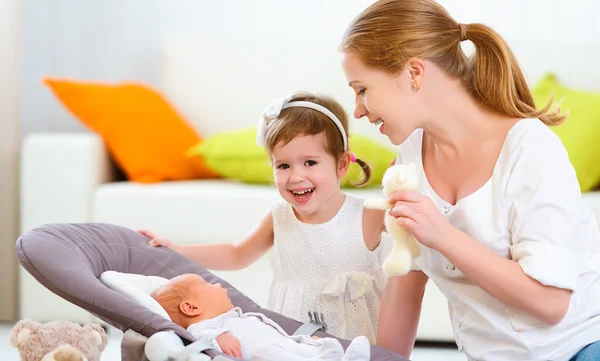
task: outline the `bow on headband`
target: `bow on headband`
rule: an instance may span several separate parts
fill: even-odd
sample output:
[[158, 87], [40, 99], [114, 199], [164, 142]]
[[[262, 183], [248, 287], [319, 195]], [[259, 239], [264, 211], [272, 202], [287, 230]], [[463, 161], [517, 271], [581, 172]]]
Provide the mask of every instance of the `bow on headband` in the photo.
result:
[[289, 94], [275, 99], [264, 109], [264, 117], [260, 118], [257, 131], [257, 145], [261, 146], [265, 146], [266, 128], [269, 120], [278, 118], [282, 110], [291, 107], [304, 107], [316, 110], [328, 116], [337, 126], [342, 136], [344, 145], [344, 150], [348, 151], [348, 142], [346, 134], [342, 125], [338, 118], [328, 109], [316, 103], [304, 101], [298, 101], [288, 102], [294, 96]]
[[265, 146], [266, 128], [269, 120], [275, 119], [279, 116], [281, 111], [293, 96], [291, 93], [286, 95], [275, 99], [268, 104], [264, 111], [264, 118], [262, 115], [259, 121], [257, 133], [257, 145], [261, 146]]

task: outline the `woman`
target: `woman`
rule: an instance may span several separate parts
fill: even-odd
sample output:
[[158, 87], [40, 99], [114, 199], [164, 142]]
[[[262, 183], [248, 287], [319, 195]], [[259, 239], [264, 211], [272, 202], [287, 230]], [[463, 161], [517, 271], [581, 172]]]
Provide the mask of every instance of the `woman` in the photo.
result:
[[[550, 103], [537, 111], [525, 78], [508, 46], [496, 32], [483, 24], [459, 24], [439, 5], [431, 0], [387, 0], [374, 3], [352, 22], [342, 41], [342, 66], [350, 85], [356, 94], [355, 118], [365, 117], [400, 148], [397, 163], [416, 163], [422, 182], [419, 191], [393, 194], [394, 207], [391, 211], [401, 225], [409, 228], [424, 249], [408, 275], [390, 278], [381, 305], [378, 344], [409, 357], [415, 338], [425, 285], [431, 277], [448, 300], [454, 333], [459, 348], [472, 360], [590, 360], [600, 356], [600, 235], [594, 216], [582, 203], [576, 175], [561, 140], [547, 127], [559, 124], [566, 118], [558, 109], [549, 113]], [[459, 45], [466, 39], [475, 45], [475, 55], [468, 59]]]

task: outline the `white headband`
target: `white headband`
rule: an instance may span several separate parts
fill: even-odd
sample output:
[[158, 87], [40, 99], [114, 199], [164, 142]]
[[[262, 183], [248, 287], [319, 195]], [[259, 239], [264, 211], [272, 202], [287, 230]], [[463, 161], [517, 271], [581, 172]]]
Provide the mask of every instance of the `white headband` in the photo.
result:
[[261, 146], [265, 146], [266, 128], [269, 119], [274, 119], [278, 117], [283, 109], [294, 107], [304, 107], [316, 110], [328, 116], [337, 126], [342, 136], [344, 145], [344, 150], [348, 151], [348, 143], [345, 131], [339, 119], [328, 109], [316, 103], [304, 101], [298, 101], [288, 102], [294, 95], [287, 95], [280, 98], [275, 99], [265, 108], [264, 115], [268, 119], [260, 118], [257, 133], [257, 145]]

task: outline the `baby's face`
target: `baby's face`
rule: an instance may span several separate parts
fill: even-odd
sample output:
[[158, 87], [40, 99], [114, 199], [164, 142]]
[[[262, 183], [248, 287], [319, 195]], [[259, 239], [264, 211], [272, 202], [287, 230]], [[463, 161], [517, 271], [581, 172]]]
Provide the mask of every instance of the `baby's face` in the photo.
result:
[[188, 274], [180, 276], [185, 283], [190, 295], [191, 301], [203, 309], [205, 313], [215, 316], [226, 312], [232, 309], [233, 307], [231, 300], [228, 296], [228, 291], [219, 284], [211, 284], [206, 282], [201, 276], [194, 274]]
[[213, 283], [208, 283], [200, 276], [193, 274], [188, 276], [192, 279], [189, 288], [190, 292], [196, 301], [206, 306], [216, 307], [221, 306], [228, 311], [234, 307], [227, 293], [227, 289], [223, 288], [220, 283], [212, 284]]

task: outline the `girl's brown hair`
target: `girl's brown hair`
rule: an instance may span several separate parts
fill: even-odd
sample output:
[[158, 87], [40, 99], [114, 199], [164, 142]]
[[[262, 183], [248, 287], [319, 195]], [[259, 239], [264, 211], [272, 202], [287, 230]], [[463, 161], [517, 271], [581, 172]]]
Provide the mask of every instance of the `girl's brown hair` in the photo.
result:
[[[304, 107], [292, 107], [282, 110], [277, 118], [268, 120], [265, 132], [265, 149], [270, 155], [277, 144], [286, 144], [299, 135], [315, 135], [324, 133], [326, 141], [326, 150], [330, 154], [339, 162], [345, 152], [343, 137], [335, 123], [326, 115], [320, 111]], [[328, 109], [338, 118], [342, 125], [347, 136], [348, 134], [348, 115], [340, 104], [332, 98], [324, 95], [317, 95], [306, 92], [298, 92], [288, 101], [305, 101], [318, 104]], [[357, 183], [351, 183], [356, 186], [363, 186], [371, 179], [371, 169], [369, 165], [362, 160], [357, 158], [356, 162], [361, 168], [363, 172], [363, 179]]]
[[[517, 118], [538, 118], [548, 125], [556, 125], [562, 123], [566, 117], [557, 106], [553, 112], [546, 114], [552, 103], [552, 98], [543, 109], [537, 110], [530, 90], [525, 77], [513, 53], [505, 41], [490, 27], [479, 23], [465, 24], [458, 24], [442, 6], [431, 0], [381, 0], [374, 3], [353, 20], [344, 36], [340, 50], [352, 52], [358, 56], [365, 65], [394, 74], [399, 74], [409, 59], [413, 57], [429, 60], [445, 70], [449, 75], [461, 79], [468, 90], [479, 103], [498, 113]], [[475, 45], [475, 53], [469, 58], [465, 55], [460, 45], [463, 40], [469, 40]]]

